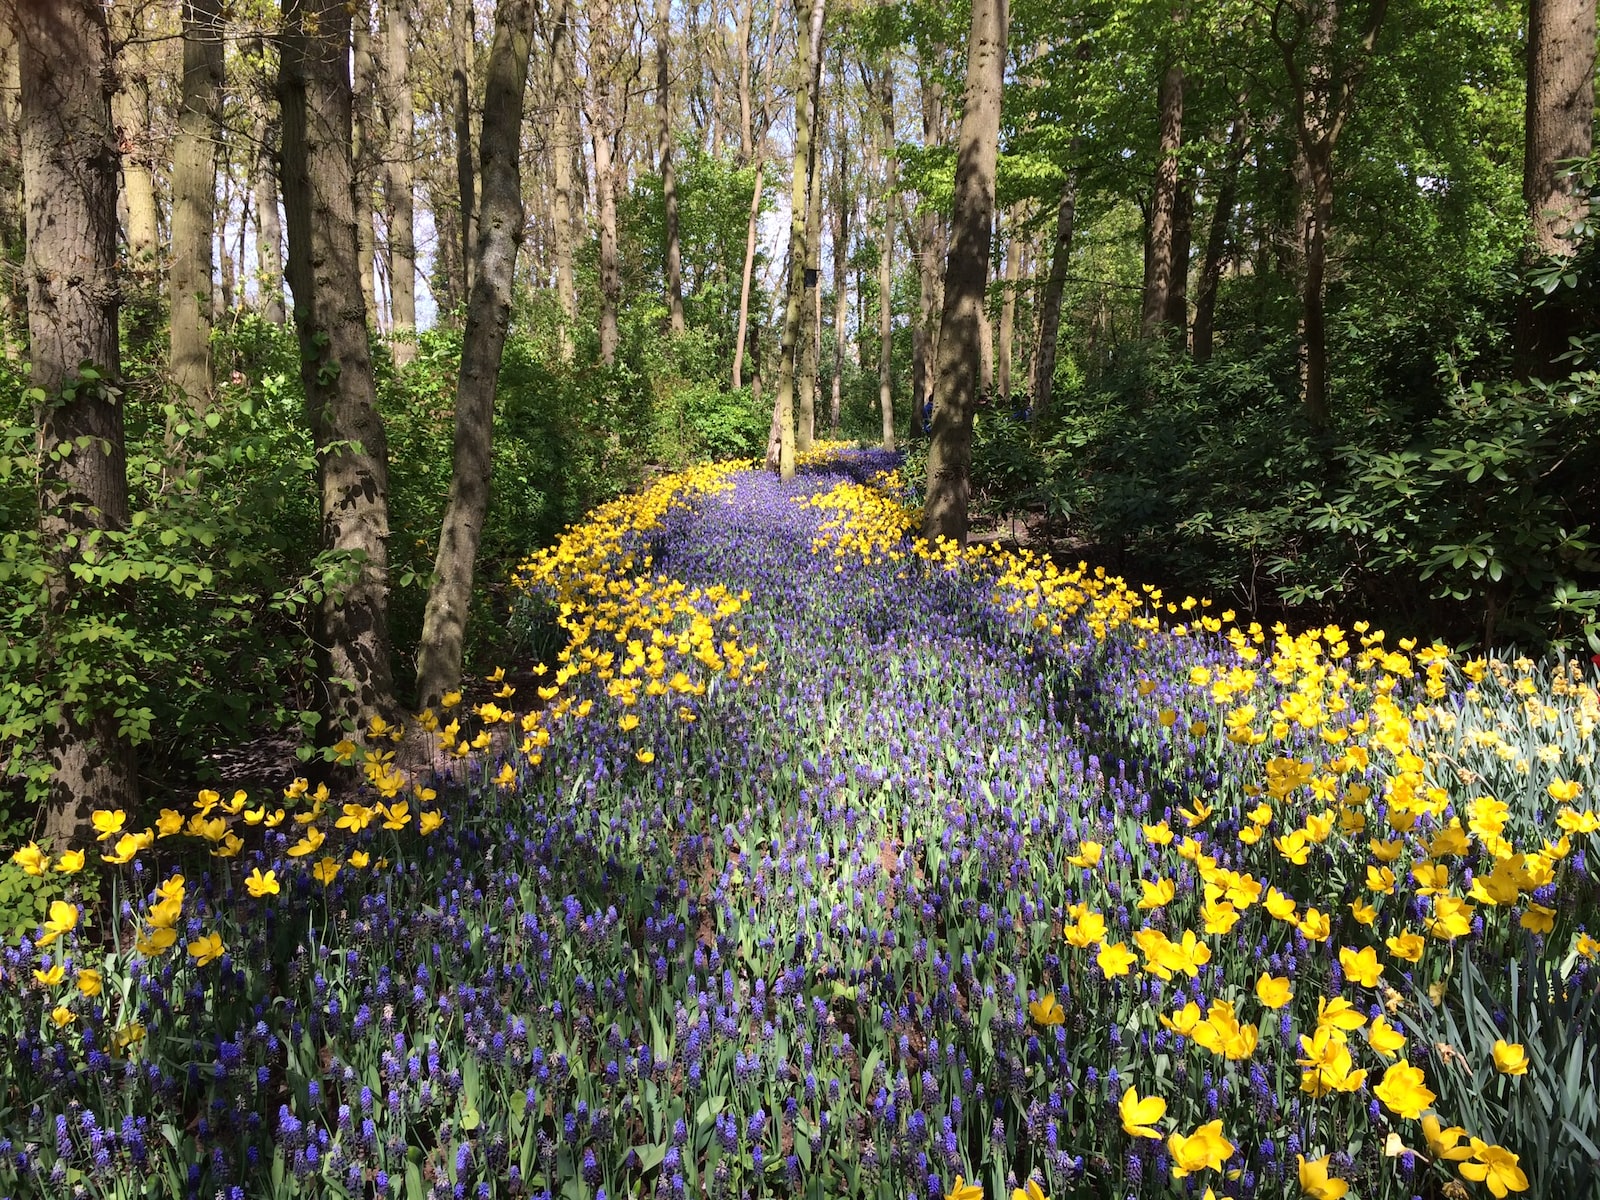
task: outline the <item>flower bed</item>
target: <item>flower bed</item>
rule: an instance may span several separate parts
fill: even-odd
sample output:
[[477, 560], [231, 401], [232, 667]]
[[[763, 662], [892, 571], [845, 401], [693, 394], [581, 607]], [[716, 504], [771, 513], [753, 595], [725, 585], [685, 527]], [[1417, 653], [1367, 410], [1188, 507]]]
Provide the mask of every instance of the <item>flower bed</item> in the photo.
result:
[[735, 465], [697, 469], [598, 512], [518, 573], [531, 604], [550, 605], [568, 642], [535, 689], [419, 718], [462, 762], [457, 784], [407, 778], [387, 756], [384, 727], [342, 751], [365, 768], [366, 794], [335, 806], [301, 786], [282, 799], [205, 794], [138, 830], [131, 814], [100, 814], [104, 854], [78, 859], [23, 848], [17, 861], [63, 880], [49, 924], [0, 960], [0, 1019], [9, 1037], [0, 1112], [0, 1193], [61, 1196], [792, 1196], [1339, 1195], [1582, 1194], [1600, 1127], [1587, 1094], [1597, 1031], [1593, 958], [1596, 689], [1573, 667], [1462, 660], [1367, 629], [1273, 632], [1103, 576], [993, 550], [916, 544], [886, 455], [820, 453], [792, 486]]

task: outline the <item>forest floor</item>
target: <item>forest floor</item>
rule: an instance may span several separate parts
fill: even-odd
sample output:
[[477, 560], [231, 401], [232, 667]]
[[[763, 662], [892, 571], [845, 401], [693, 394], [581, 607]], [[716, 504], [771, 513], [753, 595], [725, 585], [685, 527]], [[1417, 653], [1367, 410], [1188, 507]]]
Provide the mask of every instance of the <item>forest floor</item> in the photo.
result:
[[[1339, 1195], [1330, 1178], [1373, 1198], [1426, 1196], [1473, 1170], [1546, 1173], [1507, 1114], [1506, 1076], [1477, 1032], [1449, 1037], [1429, 1023], [1428, 987], [1453, 989], [1467, 961], [1541, 1072], [1567, 1070], [1564, 1046], [1506, 1016], [1506, 964], [1525, 955], [1590, 958], [1596, 882], [1583, 852], [1600, 820], [1585, 807], [1600, 789], [1585, 744], [1600, 717], [1594, 686], [1530, 665], [1459, 663], [1443, 651], [1338, 628], [1278, 639], [1212, 610], [1002, 548], [919, 545], [887, 455], [818, 453], [791, 484], [734, 466], [694, 468], [605, 507], [518, 572], [529, 602], [559, 612], [567, 646], [520, 693], [452, 709], [439, 744], [461, 763], [452, 784], [401, 776], [371, 747], [368, 794], [338, 805], [292, 794], [231, 813], [202, 794], [199, 817], [239, 831], [244, 849], [216, 858], [210, 829], [163, 836], [116, 876], [109, 906], [80, 891], [83, 921], [0, 956], [0, 1013], [12, 1081], [0, 1115], [0, 1195], [73, 1180], [100, 1196], [105, 1163], [174, 1182], [174, 1194], [395, 1196], [957, 1196], [1157, 1196]], [[1432, 1111], [1478, 1138], [1458, 1168], [1418, 1120]], [[1525, 1148], [1522, 1167], [1495, 1156], [1501, 1142]], [[1519, 737], [1546, 749], [1502, 754]]]

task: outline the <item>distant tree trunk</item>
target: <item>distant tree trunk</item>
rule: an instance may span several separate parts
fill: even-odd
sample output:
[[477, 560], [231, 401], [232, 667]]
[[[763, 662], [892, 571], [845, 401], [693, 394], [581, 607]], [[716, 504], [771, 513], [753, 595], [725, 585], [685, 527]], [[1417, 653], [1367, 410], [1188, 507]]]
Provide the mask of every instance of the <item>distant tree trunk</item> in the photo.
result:
[[[96, 531], [121, 530], [129, 520], [117, 319], [117, 152], [110, 111], [110, 47], [104, 9], [98, 0], [14, 0], [12, 16], [20, 59], [20, 138], [26, 212], [30, 385], [46, 396], [37, 409], [40, 480], [38, 531], [47, 575], [43, 641], [49, 654], [63, 622], [91, 615], [107, 596], [103, 582], [84, 593], [74, 570], [94, 549]], [[57, 852], [85, 840], [93, 809], [132, 807], [138, 800], [132, 749], [109, 702], [89, 706], [74, 696], [48, 697], [61, 711], [45, 728], [44, 748], [53, 771], [41, 832]]]
[[1163, 322], [1170, 334], [1176, 348], [1183, 349], [1189, 321], [1188, 298], [1188, 283], [1193, 235], [1193, 211], [1196, 180], [1192, 172], [1185, 171], [1180, 177], [1173, 212], [1171, 251], [1171, 285], [1167, 300], [1167, 309]]
[[892, 363], [893, 339], [892, 272], [898, 186], [895, 155], [896, 149], [894, 100], [894, 81], [892, 61], [886, 56], [878, 81], [877, 98], [883, 148], [881, 152], [884, 174], [878, 272], [879, 304], [879, 352], [878, 375], [882, 447], [886, 450], [895, 450]]
[[748, 165], [755, 155], [752, 94], [750, 41], [754, 15], [754, 0], [744, 0], [739, 11], [736, 39], [738, 43], [738, 81], [737, 88], [740, 113], [740, 165]]
[[128, 251], [127, 276], [122, 305], [128, 324], [128, 345], [136, 361], [156, 361], [155, 346], [162, 314], [161, 269], [163, 254], [153, 170], [149, 50], [143, 39], [143, 7], [127, 0], [111, 8], [113, 45], [121, 45], [115, 64], [120, 86], [112, 98], [113, 112], [122, 159], [121, 199], [126, 213], [125, 229]]
[[471, 106], [475, 8], [473, 0], [450, 0], [452, 72], [452, 88], [454, 95], [454, 142], [456, 155], [458, 206], [457, 229], [459, 240], [456, 250], [459, 265], [456, 288], [452, 289], [457, 302], [466, 300], [472, 285], [472, 260], [477, 242], [475, 209], [477, 184], [475, 180]]
[[[279, 207], [277, 148], [279, 129], [275, 104], [270, 105], [258, 97], [256, 101], [256, 116], [253, 126], [255, 146], [251, 185], [257, 227], [256, 236], [257, 279], [262, 317], [275, 325], [284, 325], [286, 318], [283, 292], [284, 274], [282, 251], [282, 229]], [[258, 48], [254, 57], [258, 62], [262, 55]]]
[[204, 413], [212, 403], [213, 373], [210, 344], [216, 195], [216, 151], [220, 136], [219, 109], [223, 75], [224, 47], [220, 0], [183, 0], [183, 77], [177, 134], [173, 144], [171, 261], [169, 271], [170, 301], [170, 382], [197, 412]]
[[563, 318], [560, 334], [560, 352], [563, 361], [570, 362], [574, 352], [573, 332], [578, 319], [577, 295], [573, 267], [573, 184], [572, 157], [576, 144], [575, 111], [570, 92], [574, 79], [572, 31], [568, 0], [551, 0], [550, 95], [555, 108], [553, 163], [552, 239], [553, 243], [557, 292]]
[[1053, 385], [1056, 369], [1062, 300], [1074, 235], [1077, 179], [1075, 172], [1069, 170], [1060, 193], [1050, 269], [1040, 304], [1038, 348], [1034, 359], [1032, 387], [1032, 415], [1036, 422], [1048, 413], [1053, 397]]
[[1141, 317], [1141, 334], [1148, 339], [1160, 336], [1170, 317], [1173, 293], [1180, 268], [1175, 255], [1175, 223], [1177, 219], [1185, 80], [1182, 68], [1173, 63], [1163, 73], [1158, 92], [1158, 113], [1159, 129], [1158, 156], [1147, 229], [1148, 256]]
[[351, 12], [344, 0], [285, 0], [280, 45], [280, 97], [283, 127], [282, 185], [288, 232], [288, 269], [309, 423], [316, 449], [324, 549], [348, 558], [351, 577], [340, 594], [330, 592], [319, 607], [319, 655], [331, 735], [344, 723], [364, 724], [373, 715], [396, 716], [390, 657], [387, 556], [388, 522], [387, 436], [378, 409], [359, 279], [357, 222], [352, 154]]
[[820, 374], [820, 355], [818, 349], [820, 334], [820, 292], [821, 194], [820, 147], [822, 123], [821, 94], [819, 87], [812, 117], [812, 132], [808, 171], [808, 195], [805, 225], [807, 237], [803, 303], [804, 307], [800, 372], [798, 376], [798, 411], [796, 449], [801, 452], [810, 451], [814, 440], [815, 422], [815, 406]]
[[[1589, 156], [1593, 148], [1596, 0], [1529, 0], [1523, 194], [1532, 231], [1532, 252], [1540, 257], [1572, 254], [1571, 231], [1585, 210], [1562, 163]], [[1525, 377], [1558, 374], [1555, 359], [1565, 351], [1576, 323], [1572, 315], [1554, 306], [1535, 307], [1532, 295], [1520, 302], [1516, 325], [1518, 370]]]
[[1011, 206], [1004, 228], [1006, 244], [997, 352], [997, 393], [1001, 403], [1009, 405], [1012, 393], [1012, 374], [1016, 309], [1022, 245], [1018, 234], [1022, 216], [1022, 205]]
[[732, 386], [736, 389], [743, 387], [742, 372], [747, 338], [750, 294], [757, 243], [759, 213], [764, 183], [764, 163], [758, 158], [755, 167], [755, 180], [752, 190], [742, 275], [732, 374]]
[[414, 205], [414, 113], [410, 67], [411, 30], [409, 0], [383, 0], [381, 103], [387, 137], [384, 186], [387, 217], [387, 274], [390, 282], [391, 350], [396, 366], [403, 366], [415, 359], [416, 347], [416, 259]]
[[500, 0], [486, 79], [480, 140], [481, 213], [473, 293], [468, 304], [457, 390], [452, 480], [442, 524], [418, 655], [417, 693], [420, 704], [431, 705], [459, 683], [475, 562], [488, 506], [496, 384], [509, 321], [516, 257], [523, 238], [524, 215], [520, 163], [520, 139], [535, 12], [533, 0]]
[[679, 228], [679, 204], [674, 166], [670, 87], [670, 18], [671, 0], [655, 0], [656, 97], [658, 140], [658, 167], [662, 182], [664, 205], [666, 298], [669, 314], [669, 330], [675, 335], [685, 332]]
[[967, 64], [967, 82], [958, 144], [952, 215], [952, 241], [945, 276], [945, 293], [938, 345], [938, 367], [924, 513], [924, 535], [930, 543], [942, 537], [965, 545], [969, 522], [971, 442], [981, 350], [982, 317], [995, 203], [995, 180], [1008, 24], [1008, 0], [973, 0]]
[[1230, 241], [1230, 235], [1237, 195], [1238, 177], [1244, 146], [1244, 121], [1236, 118], [1230, 126], [1226, 156], [1217, 184], [1216, 198], [1208, 231], [1205, 251], [1197, 282], [1197, 291], [1191, 338], [1191, 353], [1197, 363], [1209, 362], [1214, 350], [1215, 302]]
[[[914, 340], [914, 370], [913, 393], [917, 427], [923, 426], [923, 408], [935, 394], [938, 329], [943, 300], [940, 269], [945, 257], [945, 230], [941, 215], [929, 206], [919, 216], [918, 252], [919, 258], [919, 338]], [[925, 147], [937, 145], [943, 139], [944, 115], [944, 94], [942, 85], [925, 70], [921, 78], [920, 94]]]
[[842, 381], [847, 333], [849, 286], [849, 248], [851, 205], [851, 189], [848, 168], [848, 141], [841, 121], [835, 124], [837, 135], [834, 144], [834, 172], [830, 189], [830, 211], [833, 251], [832, 272], [834, 288], [834, 309], [833, 324], [835, 339], [829, 409], [830, 437], [838, 438], [842, 404]]
[[797, 16], [801, 30], [809, 29], [802, 82], [795, 92], [795, 140], [791, 193], [791, 218], [788, 273], [774, 414], [778, 437], [775, 464], [769, 452], [769, 466], [775, 466], [782, 481], [794, 477], [794, 406], [796, 359], [802, 324], [808, 242], [807, 213], [809, 206], [808, 169], [811, 155], [812, 117], [820, 87], [822, 30], [825, 0], [800, 0]]
[[1301, 299], [1299, 356], [1302, 406], [1308, 423], [1315, 429], [1326, 428], [1331, 416], [1328, 392], [1325, 303], [1328, 238], [1333, 216], [1333, 155], [1350, 109], [1355, 87], [1370, 58], [1387, 6], [1387, 0], [1370, 0], [1364, 29], [1354, 55], [1338, 49], [1339, 0], [1305, 0], [1286, 14], [1296, 25], [1290, 34], [1275, 19], [1268, 31], [1277, 45], [1296, 95], [1297, 147], [1295, 170]]

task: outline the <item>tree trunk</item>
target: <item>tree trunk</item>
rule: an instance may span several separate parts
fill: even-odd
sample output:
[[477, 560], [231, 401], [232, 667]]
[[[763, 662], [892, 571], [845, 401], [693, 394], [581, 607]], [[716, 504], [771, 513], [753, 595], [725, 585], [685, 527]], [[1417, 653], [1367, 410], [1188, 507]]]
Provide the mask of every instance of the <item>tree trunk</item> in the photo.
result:
[[1193, 215], [1195, 179], [1192, 173], [1186, 171], [1181, 175], [1175, 198], [1172, 229], [1170, 290], [1167, 299], [1167, 308], [1163, 322], [1177, 348], [1181, 350], [1186, 340], [1184, 336], [1189, 324], [1188, 297], [1188, 282], [1193, 236]]
[[486, 79], [480, 141], [482, 196], [474, 287], [468, 304], [457, 390], [451, 488], [444, 513], [418, 655], [417, 695], [420, 704], [431, 705], [459, 683], [476, 556], [488, 507], [496, 384], [509, 322], [516, 257], [523, 238], [524, 215], [520, 163], [520, 139], [535, 12], [533, 0], [500, 0]]
[[121, 199], [126, 211], [127, 273], [122, 305], [128, 322], [128, 346], [137, 361], [156, 361], [155, 344], [162, 316], [161, 269], [163, 255], [154, 178], [151, 124], [150, 58], [143, 27], [144, 7], [129, 0], [110, 9], [114, 42], [122, 45], [115, 62], [120, 85], [111, 102], [122, 159]]
[[788, 274], [774, 415], [778, 427], [777, 468], [781, 481], [792, 479], [795, 470], [794, 411], [796, 356], [802, 331], [802, 314], [805, 295], [805, 267], [808, 257], [807, 212], [809, 208], [808, 168], [811, 156], [812, 118], [820, 88], [822, 31], [825, 0], [802, 0], [797, 13], [801, 30], [809, 26], [804, 72], [795, 93], [795, 140], [791, 192], [791, 219]]
[[952, 240], [945, 276], [945, 293], [937, 353], [937, 375], [924, 516], [924, 535], [931, 544], [943, 537], [965, 546], [969, 523], [971, 439], [981, 355], [982, 318], [995, 202], [995, 179], [1008, 23], [1007, 0], [974, 0], [968, 53], [966, 91], [958, 143], [952, 215]]
[[897, 218], [896, 200], [897, 188], [893, 61], [886, 56], [878, 81], [878, 105], [882, 145], [881, 156], [884, 172], [878, 270], [879, 305], [878, 310], [879, 355], [878, 376], [882, 448], [891, 451], [895, 449], [892, 364], [893, 336], [892, 315], [894, 229]]
[[180, 395], [200, 415], [211, 406], [214, 383], [211, 351], [213, 256], [215, 230], [216, 148], [220, 139], [219, 109], [223, 75], [224, 47], [220, 0], [183, 0], [183, 80], [177, 132], [173, 147], [171, 260], [169, 270], [170, 304], [170, 380]]
[[20, 361], [25, 350], [27, 314], [23, 264], [26, 252], [21, 139], [20, 60], [13, 22], [0, 19], [0, 351], [8, 361]]
[[1325, 139], [1303, 147], [1297, 161], [1297, 190], [1299, 197], [1299, 245], [1302, 271], [1299, 362], [1303, 405], [1307, 419], [1316, 428], [1326, 427], [1331, 415], [1328, 397], [1325, 307], [1325, 290], [1328, 228], [1331, 224], [1333, 201], [1331, 156]]
[[[923, 410], [935, 395], [938, 328], [938, 315], [942, 308], [942, 281], [940, 269], [945, 257], [945, 228], [940, 214], [929, 206], [919, 215], [919, 308], [920, 356], [915, 355], [913, 390], [919, 427], [924, 424]], [[943, 86], [929, 72], [923, 71], [921, 78], [920, 94], [925, 147], [932, 147], [942, 142], [945, 119]]]
[[1006, 246], [997, 351], [997, 393], [1000, 403], [1010, 406], [1012, 392], [1012, 374], [1017, 293], [1020, 272], [1021, 242], [1017, 235], [1022, 215], [1022, 205], [1011, 206], [1005, 225]]
[[757, 243], [759, 214], [764, 182], [764, 163], [758, 159], [755, 166], [755, 180], [752, 190], [742, 275], [732, 375], [732, 387], [737, 390], [742, 387], [742, 370], [747, 338], [750, 294]]
[[285, 0], [280, 45], [280, 97], [283, 127], [282, 183], [288, 234], [288, 270], [309, 421], [317, 456], [324, 548], [348, 562], [348, 578], [341, 590], [330, 590], [319, 609], [319, 650], [330, 736], [376, 715], [395, 717], [388, 623], [387, 437], [377, 405], [360, 282], [352, 148], [351, 13], [344, 0]]
[[834, 315], [835, 351], [831, 376], [829, 411], [830, 437], [838, 438], [842, 405], [842, 381], [847, 333], [849, 286], [849, 243], [852, 200], [848, 166], [849, 161], [848, 140], [843, 121], [835, 122], [834, 169], [830, 189], [830, 214], [833, 255]]
[[578, 320], [577, 294], [573, 269], [574, 235], [572, 192], [573, 188], [572, 158], [576, 144], [575, 111], [571, 95], [574, 77], [572, 31], [568, 0], [552, 0], [550, 62], [551, 100], [555, 107], [553, 162], [552, 234], [557, 292], [563, 318], [560, 333], [560, 351], [563, 362], [570, 362], [574, 352], [573, 332]]
[[685, 331], [682, 289], [681, 251], [679, 233], [679, 204], [674, 167], [670, 88], [670, 16], [671, 0], [655, 0], [656, 98], [658, 138], [658, 164], [664, 199], [666, 302], [668, 307], [670, 332], [677, 336]]
[[799, 452], [809, 451], [814, 441], [815, 423], [815, 405], [820, 375], [820, 293], [821, 193], [820, 148], [822, 124], [819, 87], [812, 118], [812, 132], [808, 172], [808, 196], [805, 226], [807, 233], [803, 328], [803, 341], [798, 382], [798, 414], [796, 448]]
[[1158, 92], [1159, 135], [1157, 163], [1147, 230], [1148, 257], [1141, 317], [1141, 334], [1148, 339], [1160, 336], [1169, 319], [1179, 266], [1175, 253], [1175, 223], [1177, 215], [1185, 81], [1182, 68], [1173, 63], [1163, 73]]
[[[1532, 254], [1545, 257], [1570, 255], [1574, 249], [1569, 237], [1575, 224], [1586, 215], [1584, 204], [1561, 163], [1589, 156], [1593, 148], [1596, 0], [1529, 0], [1523, 195], [1532, 232]], [[1559, 373], [1554, 360], [1566, 351], [1576, 324], [1573, 314], [1554, 306], [1536, 306], [1534, 295], [1520, 299], [1515, 331], [1518, 371], [1525, 377]]]
[[1071, 255], [1074, 233], [1077, 179], [1075, 172], [1069, 170], [1060, 193], [1050, 269], [1041, 301], [1038, 346], [1033, 366], [1032, 405], [1033, 420], [1039, 421], [1048, 413], [1053, 397], [1053, 386], [1057, 360], [1061, 311], [1065, 279]]
[[754, 14], [754, 0], [745, 0], [740, 8], [736, 36], [738, 44], [738, 99], [740, 111], [740, 165], [749, 165], [755, 154], [753, 120], [750, 41]]
[[456, 302], [464, 301], [470, 292], [472, 284], [472, 262], [477, 242], [475, 209], [476, 195], [471, 110], [475, 6], [472, 0], [451, 0], [450, 15], [452, 34], [452, 87], [454, 95], [454, 140], [456, 160], [458, 209], [457, 226], [459, 240], [456, 250], [458, 266], [457, 285], [453, 290]]
[[[103, 583], [83, 592], [73, 569], [94, 549], [96, 532], [125, 528], [129, 516], [119, 362], [116, 203], [118, 159], [110, 112], [110, 46], [104, 10], [98, 0], [16, 0], [12, 9], [20, 61], [20, 141], [26, 205], [30, 386], [44, 395], [37, 407], [40, 471], [39, 536], [46, 569], [45, 645], [53, 663], [58, 652], [49, 650], [66, 623], [89, 619], [112, 598]], [[132, 807], [138, 797], [132, 749], [109, 702], [90, 707], [74, 696], [48, 696], [44, 748], [53, 771], [41, 832], [57, 852], [84, 840], [94, 809]]]
[[1217, 193], [1208, 232], [1204, 256], [1197, 282], [1197, 291], [1191, 339], [1191, 353], [1197, 363], [1209, 362], [1214, 350], [1215, 302], [1230, 241], [1230, 233], [1237, 196], [1238, 176], [1244, 149], [1244, 121], [1236, 118], [1230, 126], [1226, 159], [1217, 184]]
[[416, 265], [413, 158], [414, 154], [414, 114], [410, 68], [411, 30], [409, 0], [383, 0], [381, 103], [388, 140], [385, 156], [384, 186], [387, 217], [387, 273], [390, 283], [390, 315], [391, 352], [396, 366], [403, 367], [414, 359], [416, 351]]
[[[283, 325], [286, 319], [283, 291], [284, 277], [282, 250], [282, 229], [279, 207], [277, 148], [280, 130], [274, 106], [257, 97], [257, 117], [253, 125], [256, 148], [251, 185], [257, 226], [256, 235], [257, 282], [262, 318], [276, 325]], [[255, 58], [259, 61], [261, 56], [258, 48]]]
[[1593, 148], [1594, 88], [1596, 45], [1596, 0], [1530, 0], [1529, 11], [1525, 118], [1526, 124], [1523, 192], [1537, 252], [1545, 256], [1571, 253], [1569, 234], [1583, 212], [1571, 178], [1566, 174], [1563, 161], [1588, 157]]
[[376, 108], [379, 65], [371, 30], [371, 0], [352, 0], [352, 84], [353, 160], [355, 183], [355, 214], [358, 236], [358, 259], [366, 325], [371, 333], [377, 333], [379, 326], [375, 273], [377, 255], [374, 195], [380, 158]]

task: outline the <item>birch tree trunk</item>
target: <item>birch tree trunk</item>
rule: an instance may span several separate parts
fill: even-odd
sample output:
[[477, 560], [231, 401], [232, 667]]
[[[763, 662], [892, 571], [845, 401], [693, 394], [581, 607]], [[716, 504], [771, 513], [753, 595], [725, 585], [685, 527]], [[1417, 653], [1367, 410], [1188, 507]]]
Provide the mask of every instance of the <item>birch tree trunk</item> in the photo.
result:
[[804, 73], [795, 93], [795, 140], [792, 175], [788, 281], [780, 346], [780, 359], [774, 413], [778, 442], [775, 465], [782, 481], [792, 479], [795, 467], [794, 412], [796, 356], [802, 331], [805, 265], [808, 257], [807, 211], [809, 207], [808, 165], [811, 157], [812, 115], [820, 86], [822, 30], [825, 0], [809, 0], [796, 14], [802, 17], [801, 29], [809, 25]]
[[533, 0], [499, 0], [485, 86], [479, 165], [482, 193], [474, 287], [468, 304], [456, 399], [452, 481], [442, 523], [417, 660], [417, 692], [420, 704], [432, 705], [459, 682], [476, 557], [488, 508], [496, 384], [510, 317], [513, 277], [524, 226], [520, 157], [520, 139], [535, 12]]
[[351, 14], [343, 0], [285, 0], [280, 45], [280, 97], [283, 127], [282, 183], [288, 234], [288, 267], [309, 423], [316, 448], [324, 549], [346, 558], [350, 576], [342, 589], [328, 593], [318, 611], [320, 665], [331, 732], [365, 723], [374, 715], [395, 718], [388, 620], [388, 489], [386, 433], [377, 405], [361, 288], [352, 148]]
[[[116, 205], [118, 158], [110, 111], [110, 46], [104, 10], [98, 0], [15, 0], [12, 11], [20, 60], [20, 142], [25, 194], [30, 386], [45, 397], [37, 406], [40, 472], [39, 534], [46, 572], [45, 647], [51, 647], [74, 611], [90, 616], [103, 594], [85, 593], [73, 570], [93, 548], [95, 532], [122, 529], [129, 519], [119, 362]], [[130, 807], [138, 801], [132, 749], [110, 705], [91, 706], [74, 697], [49, 696], [44, 748], [53, 771], [41, 832], [56, 852], [85, 841], [94, 809]]]
[[202, 415], [211, 406], [214, 382], [211, 351], [213, 256], [216, 198], [216, 148], [220, 138], [219, 109], [223, 75], [223, 35], [220, 0], [183, 0], [183, 80], [177, 132], [173, 147], [171, 260], [169, 270], [170, 304], [170, 382], [196, 412]]
[[666, 300], [669, 313], [669, 329], [673, 335], [682, 334], [686, 328], [683, 308], [681, 254], [679, 231], [679, 205], [673, 159], [670, 81], [670, 18], [671, 0], [655, 0], [656, 98], [658, 142], [658, 168], [661, 176], [664, 202]]
[[386, 258], [390, 292], [390, 349], [396, 366], [403, 367], [414, 359], [416, 352], [416, 264], [413, 163], [415, 122], [410, 66], [411, 21], [408, 0], [382, 0], [382, 63], [380, 100], [387, 137], [384, 158], [384, 186], [387, 221]]
[[966, 90], [958, 146], [952, 217], [952, 239], [946, 270], [938, 349], [938, 366], [924, 514], [924, 535], [931, 544], [943, 537], [965, 546], [969, 525], [971, 442], [981, 358], [982, 321], [995, 202], [995, 179], [1008, 24], [1008, 0], [974, 0], [968, 50]]

